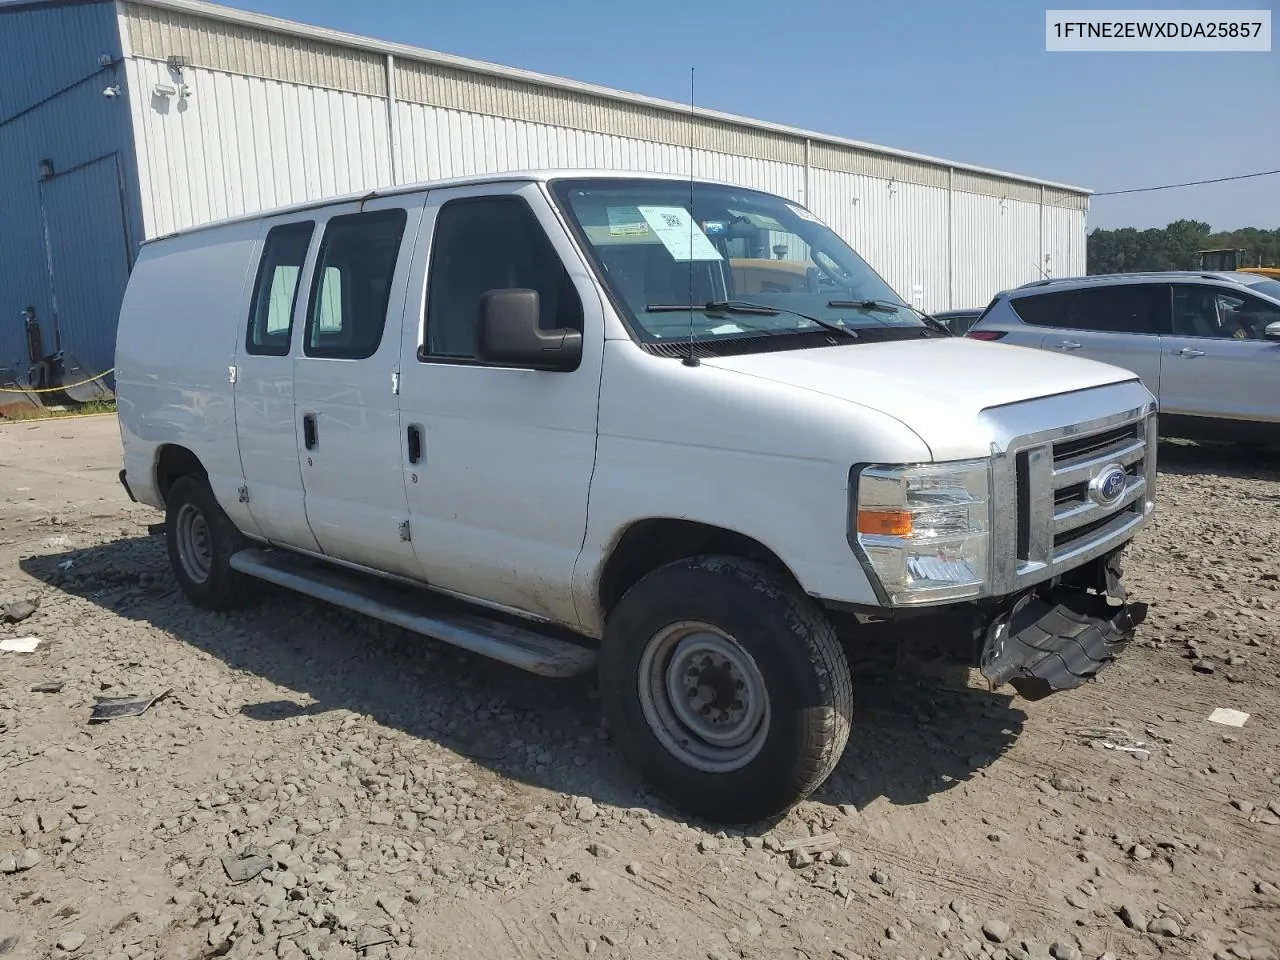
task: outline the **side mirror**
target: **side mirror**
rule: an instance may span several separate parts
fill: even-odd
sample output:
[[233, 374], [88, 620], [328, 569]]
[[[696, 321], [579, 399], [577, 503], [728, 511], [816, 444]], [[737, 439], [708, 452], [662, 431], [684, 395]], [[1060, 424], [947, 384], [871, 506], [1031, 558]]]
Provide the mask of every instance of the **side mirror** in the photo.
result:
[[1280, 320], [1267, 324], [1264, 330], [1263, 338], [1270, 340], [1280, 340]]
[[482, 360], [552, 371], [569, 371], [578, 367], [582, 356], [582, 335], [578, 330], [566, 329], [543, 330], [539, 327], [540, 310], [539, 293], [529, 289], [502, 289], [485, 292], [480, 299], [479, 353]]

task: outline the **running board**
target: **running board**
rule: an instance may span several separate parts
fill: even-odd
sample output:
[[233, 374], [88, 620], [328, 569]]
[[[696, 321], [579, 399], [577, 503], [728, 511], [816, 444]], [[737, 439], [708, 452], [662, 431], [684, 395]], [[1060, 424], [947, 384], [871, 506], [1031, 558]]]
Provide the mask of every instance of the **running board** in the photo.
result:
[[544, 677], [565, 678], [587, 673], [595, 667], [597, 651], [553, 636], [452, 608], [450, 603], [438, 602], [426, 591], [413, 591], [366, 575], [282, 553], [250, 548], [238, 552], [231, 557], [230, 566], [245, 574], [412, 631]]

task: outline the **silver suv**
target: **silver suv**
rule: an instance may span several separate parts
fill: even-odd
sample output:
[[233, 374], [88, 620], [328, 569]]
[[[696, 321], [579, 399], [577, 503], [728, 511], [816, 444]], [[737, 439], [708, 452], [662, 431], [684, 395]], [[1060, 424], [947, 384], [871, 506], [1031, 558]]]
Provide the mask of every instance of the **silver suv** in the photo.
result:
[[1161, 434], [1196, 439], [1220, 439], [1280, 445], [1280, 281], [1255, 274], [1236, 272], [1160, 272], [1054, 279], [1035, 282], [998, 294], [966, 335], [971, 338], [1072, 353], [1134, 371], [1159, 401]]

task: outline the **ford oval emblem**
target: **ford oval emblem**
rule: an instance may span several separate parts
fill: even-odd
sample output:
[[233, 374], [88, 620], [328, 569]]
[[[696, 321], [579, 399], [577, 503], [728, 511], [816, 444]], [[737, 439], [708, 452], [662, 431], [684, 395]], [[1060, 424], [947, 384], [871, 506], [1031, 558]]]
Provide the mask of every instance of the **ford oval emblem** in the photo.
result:
[[1109, 465], [1102, 470], [1092, 481], [1089, 486], [1089, 492], [1092, 499], [1101, 506], [1111, 506], [1121, 499], [1126, 490], [1128, 477], [1124, 468], [1118, 465]]

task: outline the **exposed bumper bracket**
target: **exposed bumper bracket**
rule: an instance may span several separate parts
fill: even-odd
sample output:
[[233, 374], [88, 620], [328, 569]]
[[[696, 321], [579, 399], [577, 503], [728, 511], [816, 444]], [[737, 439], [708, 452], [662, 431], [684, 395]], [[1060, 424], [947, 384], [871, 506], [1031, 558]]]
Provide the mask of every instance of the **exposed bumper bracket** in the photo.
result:
[[1115, 606], [1106, 595], [1066, 587], [1039, 593], [1029, 593], [988, 626], [979, 665], [993, 688], [1009, 682], [1026, 700], [1038, 700], [1054, 692], [1079, 687], [1113, 662], [1131, 641], [1136, 628], [1146, 618], [1148, 604], [1122, 601]]
[[123, 468], [119, 473], [119, 481], [126, 491], [131, 501], [135, 503], [139, 502], [130, 487], [127, 478], [127, 472]]

